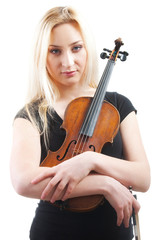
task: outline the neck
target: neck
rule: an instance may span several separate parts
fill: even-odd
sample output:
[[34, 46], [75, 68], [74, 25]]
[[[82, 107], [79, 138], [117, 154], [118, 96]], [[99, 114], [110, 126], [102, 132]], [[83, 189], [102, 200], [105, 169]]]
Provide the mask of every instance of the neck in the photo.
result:
[[93, 96], [93, 94], [95, 90], [95, 89], [92, 88], [88, 86], [89, 87], [85, 87], [81, 85], [75, 85], [77, 86], [68, 87], [64, 86], [63, 88], [59, 88], [60, 95], [58, 99], [57, 98], [57, 102], [61, 101], [65, 101], [69, 102], [74, 99], [82, 96]]

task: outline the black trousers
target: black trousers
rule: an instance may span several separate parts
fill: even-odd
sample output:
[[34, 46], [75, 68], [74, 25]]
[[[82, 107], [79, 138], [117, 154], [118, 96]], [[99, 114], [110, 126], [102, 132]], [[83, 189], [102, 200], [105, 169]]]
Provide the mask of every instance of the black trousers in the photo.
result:
[[54, 207], [50, 204], [46, 202], [41, 201], [36, 211], [35, 217], [33, 220], [30, 231], [30, 240], [129, 240], [133, 239], [133, 231], [131, 223], [129, 228], [125, 228], [123, 224], [119, 227], [116, 224], [117, 218], [116, 213], [112, 207], [111, 207], [107, 201], [103, 206], [99, 207], [93, 211], [85, 213], [77, 213], [71, 212]]

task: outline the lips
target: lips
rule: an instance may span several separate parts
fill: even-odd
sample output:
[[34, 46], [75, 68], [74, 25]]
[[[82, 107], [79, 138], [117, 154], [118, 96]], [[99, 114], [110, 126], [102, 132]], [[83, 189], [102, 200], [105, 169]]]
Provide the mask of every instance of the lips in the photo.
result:
[[78, 70], [69, 70], [65, 71], [62, 71], [62, 74], [68, 77], [71, 77], [75, 75], [77, 71]]

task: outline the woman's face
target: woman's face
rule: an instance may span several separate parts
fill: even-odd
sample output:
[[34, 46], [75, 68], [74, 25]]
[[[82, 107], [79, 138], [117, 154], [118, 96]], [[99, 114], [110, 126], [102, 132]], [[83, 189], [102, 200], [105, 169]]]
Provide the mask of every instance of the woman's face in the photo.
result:
[[66, 86], [64, 87], [69, 87], [81, 83], [82, 76], [84, 72], [86, 64], [87, 54], [81, 34], [76, 25], [72, 23], [65, 23], [60, 25], [59, 25], [52, 29], [49, 46], [48, 48], [47, 65], [47, 69], [51, 77], [55, 84], [59, 87]]

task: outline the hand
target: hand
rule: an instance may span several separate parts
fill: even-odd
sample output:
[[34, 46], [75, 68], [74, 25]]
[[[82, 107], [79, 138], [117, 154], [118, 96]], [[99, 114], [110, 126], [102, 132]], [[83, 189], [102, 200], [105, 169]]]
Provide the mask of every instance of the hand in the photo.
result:
[[107, 186], [109, 183], [109, 192], [107, 189], [107, 193], [104, 193], [104, 197], [106, 198], [115, 210], [117, 214], [117, 225], [120, 226], [123, 220], [125, 227], [129, 227], [129, 221], [132, 214], [134, 208], [135, 214], [137, 214], [140, 208], [140, 204], [138, 202], [127, 188], [116, 180], [112, 178], [108, 177], [107, 178]]
[[[47, 178], [51, 178], [50, 180], [43, 191], [41, 195], [41, 199], [46, 199], [46, 197], [50, 195], [52, 191], [53, 193], [53, 194], [50, 198], [50, 202], [54, 202], [57, 200], [63, 200], [63, 201], [67, 199], [77, 184], [85, 177], [90, 173], [91, 169], [91, 162], [89, 159], [89, 155], [87, 155], [87, 152], [82, 153], [70, 159], [63, 162], [56, 166], [50, 168], [44, 169], [43, 173], [42, 173], [32, 180], [31, 184], [36, 184], [42, 181]], [[54, 188], [54, 192], [53, 191]]]

